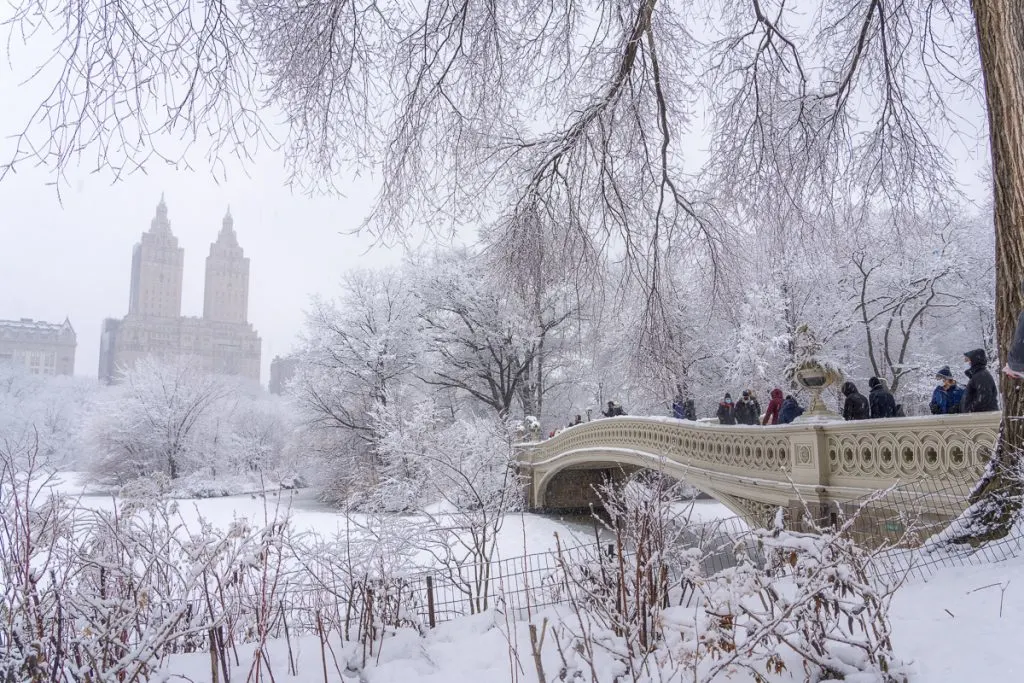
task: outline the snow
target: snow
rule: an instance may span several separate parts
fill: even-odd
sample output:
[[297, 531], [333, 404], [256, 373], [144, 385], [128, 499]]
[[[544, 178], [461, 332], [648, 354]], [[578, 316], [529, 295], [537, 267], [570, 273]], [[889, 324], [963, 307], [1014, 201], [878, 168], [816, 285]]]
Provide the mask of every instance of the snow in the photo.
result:
[[940, 570], [927, 581], [909, 584], [902, 587], [893, 601], [892, 626], [895, 651], [906, 660], [913, 662], [914, 680], [924, 683], [958, 683], [964, 681], [984, 681], [988, 683], [1006, 683], [1024, 680], [1024, 650], [1021, 646], [1024, 632], [1024, 557], [985, 566], [947, 568]]
[[[203, 519], [215, 526], [224, 527], [236, 519], [246, 519], [262, 525], [267, 519], [280, 519], [287, 515], [296, 531], [314, 531], [325, 536], [346, 531], [346, 517], [336, 509], [318, 499], [313, 489], [269, 490], [262, 493], [207, 498], [179, 499], [179, 508], [188, 524]], [[594, 542], [594, 521], [586, 515], [559, 517], [527, 513], [509, 514], [500, 532], [497, 551], [499, 559], [555, 550], [557, 533], [563, 548]], [[95, 509], [112, 510], [116, 502], [115, 494], [87, 483], [87, 474], [79, 472], [60, 472], [50, 485], [52, 492], [78, 498], [80, 506]], [[734, 513], [721, 503], [707, 498], [676, 504], [682, 514], [686, 514], [692, 522], [705, 522], [735, 517]], [[352, 519], [361, 522], [367, 519], [365, 515], [353, 514]], [[442, 512], [444, 504], [431, 507], [431, 513]]]

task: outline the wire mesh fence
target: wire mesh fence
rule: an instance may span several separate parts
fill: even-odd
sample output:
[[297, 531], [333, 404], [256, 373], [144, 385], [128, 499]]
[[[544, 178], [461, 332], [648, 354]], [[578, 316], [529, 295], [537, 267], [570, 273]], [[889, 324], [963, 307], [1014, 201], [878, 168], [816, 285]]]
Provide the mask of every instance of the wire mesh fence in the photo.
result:
[[[607, 570], [608, 560], [619, 552], [614, 543], [596, 540], [592, 543], [493, 561], [485, 566], [470, 563], [457, 568], [427, 572], [414, 578], [417, 608], [422, 622], [431, 626], [444, 621], [494, 608], [518, 619], [540, 609], [565, 602], [567, 584], [585, 585], [589, 582], [599, 583], [600, 573]], [[676, 551], [699, 548], [703, 572], [710, 575], [737, 564], [741, 555], [762, 562], [761, 552], [748, 525], [741, 518], [733, 517], [688, 525], [679, 531], [681, 546]], [[629, 557], [631, 550], [627, 548], [622, 551]]]
[[1019, 516], [999, 534], [986, 534], [980, 529], [974, 530], [974, 543], [955, 542], [953, 531], [963, 526], [962, 516], [968, 510], [975, 482], [921, 479], [903, 483], [858, 499], [835, 505], [829, 516], [832, 524], [850, 520], [848, 533], [859, 545], [880, 550], [874, 563], [879, 580], [918, 580], [926, 578], [942, 567], [975, 566], [1001, 561], [1019, 555], [1024, 547], [1024, 521]]

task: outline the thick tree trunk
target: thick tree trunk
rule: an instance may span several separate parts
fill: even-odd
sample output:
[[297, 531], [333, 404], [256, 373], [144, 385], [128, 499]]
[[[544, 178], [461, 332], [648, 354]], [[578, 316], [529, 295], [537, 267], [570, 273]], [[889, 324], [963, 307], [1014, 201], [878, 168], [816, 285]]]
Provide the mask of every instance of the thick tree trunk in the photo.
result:
[[1018, 315], [1024, 306], [1021, 284], [1024, 279], [1024, 2], [1020, 0], [972, 0], [985, 84], [991, 146], [994, 191], [996, 264], [996, 338], [1000, 356], [991, 369], [1001, 377], [1003, 416], [1001, 438], [993, 457], [996, 467], [991, 469], [972, 498], [975, 503], [987, 499], [992, 504], [985, 506], [987, 521], [991, 523], [992, 533], [981, 541], [1006, 535], [1019, 509], [1019, 484], [1014, 474], [1024, 448], [1024, 387], [1001, 373], [1012, 341]]

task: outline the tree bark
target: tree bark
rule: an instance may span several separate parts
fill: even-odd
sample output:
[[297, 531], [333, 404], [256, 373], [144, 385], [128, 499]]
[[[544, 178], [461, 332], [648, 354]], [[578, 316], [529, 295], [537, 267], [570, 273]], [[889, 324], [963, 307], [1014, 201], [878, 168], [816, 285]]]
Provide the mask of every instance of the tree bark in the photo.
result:
[[972, 0], [983, 69], [989, 121], [994, 187], [996, 266], [996, 331], [999, 357], [998, 368], [991, 368], [1000, 374], [1003, 405], [1003, 451], [1012, 454], [1024, 448], [1024, 423], [1017, 418], [1024, 414], [1024, 391], [1019, 383], [999, 372], [1006, 362], [1018, 315], [1024, 307], [1021, 284], [1024, 279], [1024, 3], [1019, 0]]
[[1024, 450], [1024, 392], [1021, 385], [1002, 373], [1015, 329], [1017, 316], [1024, 306], [1021, 284], [1024, 279], [1024, 3], [1020, 0], [972, 0], [986, 93], [994, 187], [994, 216], [996, 259], [996, 339], [998, 347], [998, 360], [991, 369], [1001, 377], [1002, 409], [1003, 417], [1000, 437], [993, 457], [995, 468], [991, 468], [972, 497], [973, 504], [986, 497], [997, 505], [987, 507], [989, 515], [997, 508], [999, 513], [987, 518], [992, 524], [991, 535], [986, 540], [1007, 534], [1020, 507], [1020, 485], [1009, 466], [1017, 465]]

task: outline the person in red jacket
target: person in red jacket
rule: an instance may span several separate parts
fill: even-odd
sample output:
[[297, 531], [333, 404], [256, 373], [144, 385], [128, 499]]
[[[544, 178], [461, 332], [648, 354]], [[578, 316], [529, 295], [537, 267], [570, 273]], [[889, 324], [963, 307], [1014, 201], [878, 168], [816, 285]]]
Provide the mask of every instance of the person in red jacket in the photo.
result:
[[783, 393], [781, 389], [777, 387], [770, 392], [770, 399], [762, 423], [764, 425], [774, 425], [778, 423], [779, 414], [783, 401]]

